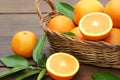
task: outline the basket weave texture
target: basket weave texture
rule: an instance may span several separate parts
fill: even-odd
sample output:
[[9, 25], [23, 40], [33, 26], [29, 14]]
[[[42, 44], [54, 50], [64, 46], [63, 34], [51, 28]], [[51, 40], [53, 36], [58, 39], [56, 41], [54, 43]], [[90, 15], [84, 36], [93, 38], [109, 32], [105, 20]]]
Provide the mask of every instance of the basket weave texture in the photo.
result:
[[38, 15], [40, 18], [40, 26], [42, 27], [46, 34], [49, 42], [50, 44], [50, 48], [52, 52], [52, 53], [59, 52], [65, 52], [70, 54], [74, 56], [81, 62], [86, 64], [90, 64], [95, 65], [101, 67], [109, 67], [113, 68], [120, 69], [120, 45], [117, 45], [109, 44], [103, 41], [96, 41], [95, 43], [95, 41], [79, 40], [78, 38], [66, 36], [67, 35], [60, 34], [56, 32], [50, 30], [47, 26], [48, 23], [50, 19], [58, 15], [63, 15], [59, 13], [55, 10], [55, 8], [54, 3], [50, 0], [45, 0], [50, 6], [51, 7], [53, 11], [52, 12], [47, 14], [45, 17], [41, 18], [41, 12], [39, 7], [40, 1], [41, 0], [36, 0], [36, 8]]

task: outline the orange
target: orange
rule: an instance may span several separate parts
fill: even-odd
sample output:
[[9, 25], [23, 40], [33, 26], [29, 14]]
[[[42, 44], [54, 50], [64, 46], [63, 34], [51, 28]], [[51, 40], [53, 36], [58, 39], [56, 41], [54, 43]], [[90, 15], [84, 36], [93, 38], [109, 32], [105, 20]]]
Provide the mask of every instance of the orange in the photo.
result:
[[119, 10], [120, 6], [120, 0], [110, 0], [105, 7], [104, 13], [105, 12], [106, 13], [112, 18], [114, 27], [119, 27], [120, 29], [120, 8]]
[[87, 14], [85, 16], [84, 15], [80, 21], [79, 26], [80, 30], [83, 35], [85, 39], [92, 40], [100, 40], [108, 36], [113, 26], [112, 19], [107, 14], [100, 12], [95, 12]]
[[79, 27], [76, 27], [72, 29], [71, 32], [75, 34], [77, 38], [81, 39], [79, 40], [84, 40], [84, 38], [79, 29]]
[[76, 74], [79, 69], [79, 63], [77, 59], [73, 56], [67, 53], [59, 52], [60, 53], [55, 53], [53, 54], [49, 57], [48, 58], [46, 64], [46, 68], [48, 73], [53, 79], [58, 80], [68, 80], [72, 79], [75, 74]]
[[59, 15], [53, 18], [49, 21], [48, 26], [49, 29], [57, 32], [61, 34], [65, 32], [68, 32], [72, 30], [75, 26], [72, 20], [69, 18], [63, 15]]
[[20, 31], [16, 33], [15, 34], [12, 39], [11, 42], [12, 49], [15, 54], [21, 56], [28, 58], [32, 57], [32, 55], [33, 49], [37, 41], [37, 37], [33, 32], [27, 31]]
[[112, 28], [112, 29], [109, 36], [105, 38], [105, 40], [103, 41], [113, 44], [120, 44], [120, 29], [118, 28]]
[[78, 25], [81, 18], [86, 14], [93, 12], [103, 12], [104, 10], [104, 8], [102, 4], [97, 0], [80, 0], [74, 7], [74, 20], [77, 25]]

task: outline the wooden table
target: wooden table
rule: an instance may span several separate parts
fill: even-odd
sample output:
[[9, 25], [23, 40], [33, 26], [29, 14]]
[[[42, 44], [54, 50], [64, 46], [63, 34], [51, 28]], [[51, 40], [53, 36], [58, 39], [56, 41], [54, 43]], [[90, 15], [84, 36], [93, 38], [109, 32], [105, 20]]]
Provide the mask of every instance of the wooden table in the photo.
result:
[[[11, 51], [11, 46], [10, 44], [12, 36], [17, 32], [23, 30], [29, 30], [33, 32], [39, 37], [43, 34], [43, 30], [40, 27], [39, 23], [39, 19], [36, 13], [34, 5], [34, 0], [0, 0], [0, 57], [8, 56], [9, 55], [13, 54], [12, 49]], [[113, 73], [119, 76], [120, 76], [120, 70], [118, 70], [110, 68], [102, 68], [90, 65], [88, 65], [81, 63], [81, 67], [76, 75], [72, 80], [92, 80], [91, 75], [93, 73], [99, 72], [102, 71], [108, 71]], [[43, 14], [51, 10], [50, 9], [49, 6], [42, 0], [41, 0], [41, 4], [40, 6]], [[14, 74], [1, 79], [0, 80], [15, 80], [16, 77], [25, 72], [19, 72], [16, 74]], [[46, 42], [45, 47], [43, 51], [43, 53], [49, 54], [50, 52], [49, 48], [50, 48], [49, 44], [50, 43]], [[74, 4], [80, 0], [64, 0], [64, 2], [66, 2], [72, 5], [76, 5]], [[0, 65], [0, 73], [5, 71], [9, 69], [6, 67], [5, 67], [1, 62]], [[46, 76], [45, 76], [43, 80], [52, 80], [52, 78], [48, 75]], [[31, 77], [24, 80], [35, 80], [36, 76]], [[104, 5], [110, 0], [100, 0]], [[30, 60], [30, 62], [33, 66], [34, 64], [34, 62]], [[59, 0], [55, 0], [57, 1]]]

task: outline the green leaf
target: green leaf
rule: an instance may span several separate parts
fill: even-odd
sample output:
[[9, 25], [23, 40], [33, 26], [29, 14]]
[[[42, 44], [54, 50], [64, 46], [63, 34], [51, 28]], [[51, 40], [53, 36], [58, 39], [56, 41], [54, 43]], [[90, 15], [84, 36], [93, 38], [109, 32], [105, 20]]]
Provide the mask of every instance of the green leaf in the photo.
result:
[[6, 76], [10, 75], [19, 71], [26, 69], [26, 67], [15, 67], [7, 71], [0, 73], [0, 78], [2, 78]]
[[17, 66], [29, 67], [29, 63], [28, 63], [27, 59], [26, 59], [23, 57], [15, 55], [9, 55], [11, 56], [3, 57], [1, 58], [0, 61], [5, 65], [8, 67], [19, 67]]
[[37, 80], [42, 80], [42, 79], [46, 74], [46, 69], [42, 69], [42, 70], [39, 74], [37, 78]]
[[96, 80], [120, 80], [120, 77], [118, 77], [115, 75], [109, 72], [102, 72], [98, 73], [92, 74], [93, 79]]
[[43, 49], [46, 38], [46, 34], [44, 34], [44, 35], [40, 37], [34, 48], [33, 53], [33, 60], [38, 63], [40, 56], [42, 52], [42, 48]]
[[70, 32], [64, 32], [66, 33], [62, 33], [68, 36], [72, 36], [70, 37], [76, 36], [74, 33]]
[[70, 5], [64, 2], [56, 2], [55, 5], [58, 11], [63, 14], [70, 18], [72, 21], [73, 19], [73, 14], [74, 8]]
[[39, 59], [38, 66], [41, 68], [46, 68], [46, 64], [47, 56], [45, 54], [41, 54], [40, 58]]
[[16, 80], [22, 80], [26, 78], [39, 73], [41, 71], [37, 69], [38, 70], [33, 70], [25, 74], [23, 74], [17, 77]]

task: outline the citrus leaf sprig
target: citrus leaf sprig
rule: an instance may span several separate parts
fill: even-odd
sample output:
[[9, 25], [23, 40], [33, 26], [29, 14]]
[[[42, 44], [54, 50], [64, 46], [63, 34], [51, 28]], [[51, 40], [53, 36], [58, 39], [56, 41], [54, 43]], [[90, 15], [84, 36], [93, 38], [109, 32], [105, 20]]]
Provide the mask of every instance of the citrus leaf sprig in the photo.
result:
[[46, 72], [46, 64], [47, 56], [44, 54], [42, 54], [42, 49], [43, 49], [46, 38], [46, 34], [44, 34], [38, 41], [34, 49], [33, 54], [33, 60], [38, 64], [36, 65], [42, 69], [37, 78], [37, 80], [40, 80], [45, 76]]
[[10, 70], [0, 73], [0, 78], [2, 78], [6, 76], [10, 75], [19, 71], [29, 69], [33, 69], [33, 67], [28, 63], [27, 59], [26, 59], [23, 57], [15, 55], [11, 55], [9, 56], [0, 58], [0, 62], [1, 62], [7, 67], [12, 68]]
[[71, 32], [64, 32], [66, 33], [62, 33], [68, 36], [72, 37], [77, 36], [73, 33]]
[[22, 70], [27, 69], [24, 67], [15, 67], [7, 71], [0, 73], [0, 78], [2, 78], [12, 74]]
[[41, 71], [38, 69], [34, 69], [36, 70], [33, 70], [27, 73], [21, 75], [16, 78], [16, 80], [22, 80], [28, 77], [39, 73]]
[[103, 71], [101, 71], [103, 72], [95, 73], [91, 75], [94, 80], [120, 80], [120, 77], [117, 76], [109, 72]]
[[43, 49], [46, 37], [46, 34], [44, 34], [44, 35], [40, 37], [40, 38], [36, 44], [33, 51], [33, 59], [38, 65], [38, 61], [40, 56], [42, 52], [42, 48]]
[[46, 69], [45, 68], [43, 69], [42, 70], [39, 74], [37, 78], [37, 80], [41, 80], [46, 74]]
[[5, 66], [6, 64], [6, 67], [16, 67], [20, 66], [28, 68], [30, 65], [28, 61], [23, 57], [15, 55], [9, 55], [11, 56], [4, 57], [3, 56], [0, 60]]
[[58, 11], [68, 17], [72, 20], [73, 20], [73, 13], [74, 9], [70, 4], [63, 2], [56, 2], [55, 5]]
[[46, 68], [46, 64], [47, 56], [44, 54], [42, 54], [39, 59], [38, 62], [38, 66], [41, 68]]
[[36, 63], [37, 67], [37, 68], [34, 67], [30, 65], [27, 59], [21, 56], [16, 55], [12, 55], [5, 57], [0, 58], [0, 62], [2, 62], [5, 66], [10, 68], [10, 70], [3, 72], [0, 73], [0, 78], [3, 78], [4, 77], [20, 71], [22, 70], [26, 70], [29, 69], [30, 71], [17, 77], [16, 80], [23, 80], [23, 79], [33, 75], [38, 74], [37, 80], [39, 80], [43, 78], [45, 76], [46, 72], [46, 64], [47, 56], [44, 54], [42, 54], [42, 50], [44, 46], [46, 38], [46, 35], [45, 34], [39, 38], [38, 42], [37, 42], [33, 52], [33, 59], [37, 64]]

